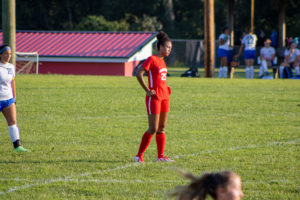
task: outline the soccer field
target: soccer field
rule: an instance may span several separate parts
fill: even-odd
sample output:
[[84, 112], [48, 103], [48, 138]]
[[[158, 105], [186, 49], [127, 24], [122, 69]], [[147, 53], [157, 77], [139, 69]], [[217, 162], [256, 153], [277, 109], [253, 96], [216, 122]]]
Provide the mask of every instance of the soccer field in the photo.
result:
[[131, 199], [167, 199], [166, 194], [178, 185], [188, 183], [173, 168], [179, 168], [199, 175], [208, 171], [231, 170], [241, 175], [243, 183], [244, 199], [270, 200], [299, 199], [300, 185], [300, 82], [296, 80], [255, 80], [235, 79], [231, 80], [209, 79], [194, 79], [174, 77], [168, 78], [168, 83], [172, 89], [170, 114], [166, 130], [166, 155], [177, 161], [173, 163], [155, 163], [156, 155], [155, 137], [144, 155], [145, 164], [134, 163], [133, 159], [138, 149], [142, 135], [147, 127], [147, 121], [144, 92], [134, 77], [76, 76], [46, 75], [21, 75], [16, 78], [17, 90], [17, 106], [18, 122], [23, 146], [32, 150], [28, 153], [15, 153], [9, 138], [8, 129], [3, 116], [0, 119], [0, 199]]

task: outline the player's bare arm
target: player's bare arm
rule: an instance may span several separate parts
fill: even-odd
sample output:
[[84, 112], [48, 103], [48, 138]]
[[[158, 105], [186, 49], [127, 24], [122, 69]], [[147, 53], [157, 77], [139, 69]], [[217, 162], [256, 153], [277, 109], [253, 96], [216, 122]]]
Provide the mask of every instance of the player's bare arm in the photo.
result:
[[143, 78], [143, 74], [145, 73], [145, 69], [141, 67], [137, 72], [136, 76], [138, 81], [142, 87], [145, 91], [147, 96], [153, 96], [155, 95], [155, 91], [154, 90], [150, 90], [147, 86]]

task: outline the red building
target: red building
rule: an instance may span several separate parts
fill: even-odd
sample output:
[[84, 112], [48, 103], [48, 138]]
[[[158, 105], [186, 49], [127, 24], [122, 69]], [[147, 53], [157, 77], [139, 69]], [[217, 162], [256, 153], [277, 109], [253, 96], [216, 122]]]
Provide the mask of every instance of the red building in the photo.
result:
[[[152, 46], [156, 39], [157, 32], [68, 32], [46, 31], [17, 31], [16, 36], [16, 52], [38, 52], [39, 56], [39, 73], [44, 74], [67, 74], [90, 75], [109, 75], [132, 76], [133, 69], [143, 60], [152, 55]], [[0, 41], [2, 46], [2, 32], [0, 32]]]

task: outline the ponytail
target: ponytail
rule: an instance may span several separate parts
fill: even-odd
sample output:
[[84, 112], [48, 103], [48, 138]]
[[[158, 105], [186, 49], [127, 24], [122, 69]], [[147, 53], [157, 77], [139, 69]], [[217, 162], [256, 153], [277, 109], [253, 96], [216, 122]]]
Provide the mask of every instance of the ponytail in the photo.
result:
[[171, 41], [169, 37], [165, 32], [161, 31], [160, 31], [156, 37], [157, 37], [158, 42], [157, 43], [157, 47], [159, 51], [160, 49], [160, 45], [165, 45], [166, 42]]
[[207, 195], [209, 195], [214, 199], [218, 198], [216, 192], [218, 187], [226, 187], [229, 183], [230, 179], [234, 173], [229, 171], [221, 171], [223, 172], [213, 173], [206, 173], [204, 174], [200, 177], [196, 177], [192, 174], [188, 173], [183, 173], [184, 177], [191, 180], [190, 184], [186, 186], [179, 186], [175, 188], [175, 191], [169, 196], [176, 196], [178, 200], [205, 200]]

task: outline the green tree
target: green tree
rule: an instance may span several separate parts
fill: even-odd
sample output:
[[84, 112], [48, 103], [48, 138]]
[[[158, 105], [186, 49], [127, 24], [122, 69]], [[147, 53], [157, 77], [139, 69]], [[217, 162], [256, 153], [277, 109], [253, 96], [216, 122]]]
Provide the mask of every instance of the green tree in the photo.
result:
[[[168, 33], [171, 38], [196, 39], [202, 39], [204, 26], [203, 7], [204, 7], [203, 0], [110, 0], [88, 0], [84, 1], [76, 0], [16, 0], [16, 26], [18, 30], [78, 30], [78, 26], [82, 30], [99, 30], [98, 28], [111, 31], [118, 30], [159, 30], [162, 24], [164, 30]], [[268, 37], [272, 31], [278, 28], [278, 5], [279, 0], [255, 0], [255, 31], [262, 29]], [[300, 28], [300, 0], [288, 0], [286, 11], [286, 24], [287, 36], [298, 36]], [[250, 23], [250, 4], [251, 0], [235, 0], [235, 9], [234, 18], [235, 30], [242, 30], [245, 25]], [[227, 23], [227, 11], [226, 0], [215, 0], [215, 18], [216, 36], [220, 33], [222, 29]], [[88, 16], [104, 17], [100, 19], [94, 19], [96, 24], [89, 24], [93, 27], [83, 26], [83, 21], [88, 19]], [[86, 26], [91, 22], [85, 21]], [[2, 15], [0, 15], [0, 23], [2, 20]], [[128, 15], [135, 17], [128, 18]], [[99, 28], [99, 23], [102, 24]]]
[[102, 16], [89, 15], [89, 16], [82, 18], [82, 20], [77, 24], [78, 25], [74, 28], [78, 30], [99, 31], [128, 31], [130, 27], [129, 22], [128, 24], [125, 20], [115, 21], [108, 21]]
[[162, 30], [163, 26], [161, 22], [157, 20], [157, 18], [156, 16], [152, 17], [147, 15], [143, 15], [143, 16], [139, 18], [136, 16], [129, 14], [127, 14], [126, 17], [127, 22], [131, 24], [130, 29], [132, 31], [157, 31]]

